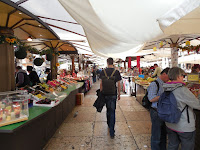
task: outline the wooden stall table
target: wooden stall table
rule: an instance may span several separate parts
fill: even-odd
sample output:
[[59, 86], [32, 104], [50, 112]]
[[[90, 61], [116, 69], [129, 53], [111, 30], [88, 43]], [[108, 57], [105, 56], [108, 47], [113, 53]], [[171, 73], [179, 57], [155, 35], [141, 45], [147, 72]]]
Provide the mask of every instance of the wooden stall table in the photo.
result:
[[51, 108], [47, 107], [40, 107], [34, 106], [30, 108], [29, 109], [29, 117], [27, 121], [25, 121], [5, 126], [1, 127], [0, 128], [0, 146], [2, 150], [39, 150], [43, 148], [54, 134], [55, 132], [73, 109], [76, 103], [76, 94], [79, 93], [79, 89], [81, 89], [84, 83], [80, 82], [75, 85], [71, 86], [66, 90], [64, 92], [60, 92], [59, 95], [60, 103], [56, 106]]

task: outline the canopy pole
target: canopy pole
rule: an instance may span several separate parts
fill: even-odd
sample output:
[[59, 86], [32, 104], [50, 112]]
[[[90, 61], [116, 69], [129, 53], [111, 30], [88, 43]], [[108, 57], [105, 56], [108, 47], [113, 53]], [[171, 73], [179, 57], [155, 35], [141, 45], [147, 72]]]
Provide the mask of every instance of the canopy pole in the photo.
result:
[[85, 60], [83, 60], [82, 65], [83, 70], [85, 70]]
[[82, 70], [81, 65], [81, 60], [83, 60], [79, 57], [81, 57], [79, 54], [78, 61], [79, 71], [81, 71]]
[[72, 72], [71, 70], [72, 74], [75, 70], [75, 66], [74, 61], [75, 57], [73, 56], [71, 56], [72, 64]]
[[[0, 85], [0, 92], [11, 91], [11, 90], [15, 90], [15, 71], [14, 54], [14, 49], [13, 45], [8, 44], [10, 43], [5, 42], [1, 44], [0, 45], [0, 52], [1, 50], [0, 59], [0, 68], [1, 72]], [[13, 36], [14, 34], [13, 30], [6, 28], [1, 28], [0, 26], [0, 37], [1, 35], [8, 36]]]
[[126, 71], [126, 59], [124, 62], [124, 68]]
[[[57, 68], [56, 64], [58, 63], [58, 55], [57, 54], [53, 54], [53, 57], [51, 61], [51, 71], [52, 79], [57, 79]], [[59, 51], [57, 49], [57, 48], [52, 51], [56, 52]]]
[[169, 46], [171, 46], [171, 63], [170, 67], [177, 67], [178, 65], [178, 47], [177, 49], [178, 45], [177, 43], [173, 43]]

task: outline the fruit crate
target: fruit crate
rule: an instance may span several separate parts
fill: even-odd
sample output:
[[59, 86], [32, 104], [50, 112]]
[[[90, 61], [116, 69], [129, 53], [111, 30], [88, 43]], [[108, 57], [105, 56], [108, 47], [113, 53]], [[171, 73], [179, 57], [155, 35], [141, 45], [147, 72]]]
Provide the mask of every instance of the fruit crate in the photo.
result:
[[[45, 100], [41, 100], [37, 101], [33, 101], [33, 106], [47, 107], [53, 107], [59, 104], [60, 102], [60, 100], [50, 100], [50, 102], [45, 102]], [[41, 103], [40, 104], [40, 102], [41, 102]]]

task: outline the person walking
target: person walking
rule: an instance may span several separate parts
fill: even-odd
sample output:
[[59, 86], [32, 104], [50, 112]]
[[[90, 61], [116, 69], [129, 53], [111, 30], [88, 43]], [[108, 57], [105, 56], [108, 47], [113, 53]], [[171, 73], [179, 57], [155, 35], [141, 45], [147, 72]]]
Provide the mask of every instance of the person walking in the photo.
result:
[[[104, 94], [106, 103], [107, 113], [106, 111], [107, 119], [107, 124], [109, 128], [110, 133], [110, 137], [113, 139], [115, 135], [115, 129], [114, 131], [115, 125], [115, 113], [117, 97], [119, 101], [120, 99], [120, 88], [121, 88], [120, 84], [120, 80], [122, 79], [119, 71], [115, 69], [114, 70], [113, 62], [113, 58], [108, 58], [107, 61], [107, 68], [101, 71], [100, 76], [100, 91]], [[117, 82], [117, 87], [116, 85]]]
[[95, 65], [92, 69], [92, 71], [93, 83], [97, 82], [96, 81], [97, 71], [96, 73], [96, 68]]
[[153, 77], [159, 77], [161, 73], [161, 68], [157, 65], [159, 64], [154, 64], [155, 71], [154, 72], [152, 76]]
[[41, 83], [39, 79], [39, 77], [37, 73], [35, 72], [37, 71], [33, 71], [33, 67], [31, 66], [27, 66], [27, 71], [29, 72], [29, 76], [30, 80], [32, 86], [36, 85], [37, 83]]
[[163, 87], [163, 83], [167, 82], [169, 80], [168, 76], [168, 72], [170, 68], [165, 68], [161, 73], [161, 74], [157, 79], [156, 81], [151, 83], [147, 90], [148, 92], [148, 98], [150, 102], [152, 102], [150, 110], [151, 121], [152, 123], [151, 140], [151, 149], [154, 150], [166, 150], [166, 126], [164, 121], [163, 121], [158, 117], [157, 106], [159, 98], [164, 91]]
[[178, 150], [179, 148], [180, 143], [181, 145], [181, 149], [184, 150], [194, 150], [195, 142], [195, 118], [194, 114], [193, 109], [197, 109], [200, 110], [200, 90], [198, 93], [198, 98], [196, 98], [194, 94], [186, 87], [184, 81], [183, 82], [185, 72], [180, 68], [176, 67], [174, 67], [169, 70], [169, 79], [172, 81], [163, 85], [164, 91], [172, 91], [176, 99], [178, 110], [182, 111], [180, 119], [178, 123], [170, 123], [166, 122], [168, 137], [168, 150]]
[[26, 86], [26, 85], [30, 85], [30, 80], [25, 70], [21, 70], [23, 69], [19, 66], [17, 66], [16, 69], [16, 87], [20, 88]]

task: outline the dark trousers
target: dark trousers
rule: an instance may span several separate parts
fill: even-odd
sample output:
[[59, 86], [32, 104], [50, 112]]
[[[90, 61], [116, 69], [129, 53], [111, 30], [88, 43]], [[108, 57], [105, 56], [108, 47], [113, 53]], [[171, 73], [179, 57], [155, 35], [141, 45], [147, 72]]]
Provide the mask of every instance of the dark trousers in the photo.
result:
[[93, 76], [93, 83], [97, 82], [96, 81], [96, 76]]
[[179, 133], [181, 132], [176, 132], [168, 128], [167, 127], [168, 137], [168, 150], [178, 150], [179, 146], [180, 143], [181, 145], [181, 150], [194, 150], [195, 142], [195, 131], [191, 132], [187, 132]]
[[115, 95], [111, 96], [105, 96], [105, 98], [107, 111], [106, 115], [107, 113], [107, 123], [109, 128], [110, 134], [110, 136], [114, 136], [115, 130], [114, 131], [115, 123], [115, 114], [116, 104], [117, 96]]
[[158, 114], [156, 110], [152, 109], [150, 109], [150, 113], [152, 125], [151, 142], [151, 150], [166, 150], [166, 126], [164, 121], [160, 120], [160, 117], [159, 119]]

